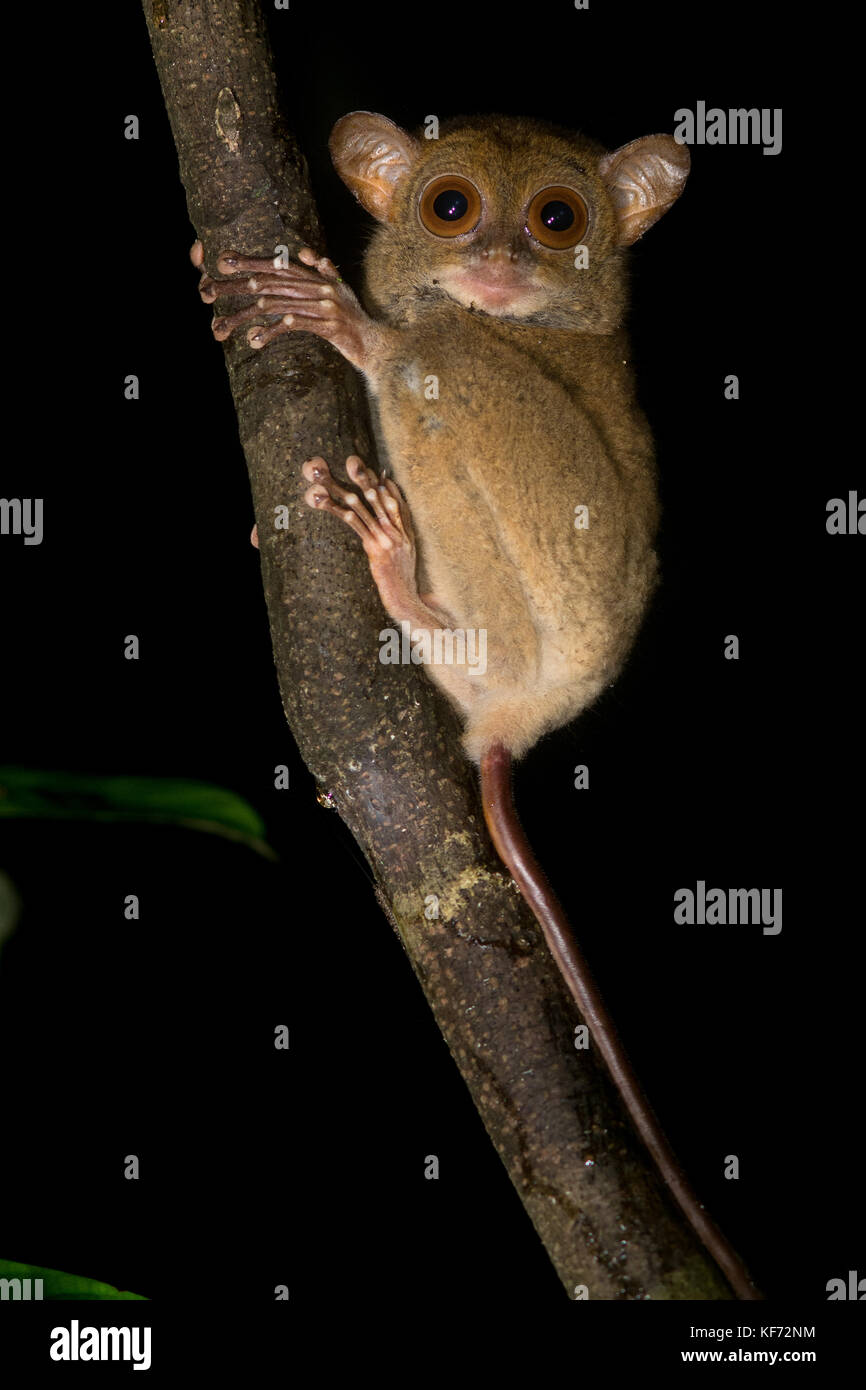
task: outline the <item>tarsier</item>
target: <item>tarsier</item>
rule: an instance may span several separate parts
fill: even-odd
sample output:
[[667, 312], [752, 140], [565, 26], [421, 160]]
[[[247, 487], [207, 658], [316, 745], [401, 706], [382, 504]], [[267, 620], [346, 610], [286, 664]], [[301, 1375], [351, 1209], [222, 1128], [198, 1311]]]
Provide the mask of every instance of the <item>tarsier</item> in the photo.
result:
[[[495, 847], [526, 898], [638, 1131], [673, 1195], [741, 1299], [759, 1297], [738, 1257], [695, 1198], [640, 1087], [559, 904], [548, 885], [514, 813], [509, 767], [547, 732], [572, 720], [614, 680], [628, 653], [655, 585], [658, 508], [652, 439], [636, 399], [623, 324], [627, 296], [625, 249], [658, 220], [682, 192], [689, 170], [689, 150], [668, 135], [651, 135], [608, 154], [592, 140], [530, 120], [487, 116], [442, 125], [437, 139], [415, 138], [381, 115], [360, 111], [339, 120], [330, 139], [331, 156], [343, 181], [379, 223], [365, 257], [366, 312], [329, 260], [304, 247], [296, 265], [224, 252], [217, 261], [221, 279], [204, 274], [199, 288], [205, 301], [254, 294], [255, 303], [213, 321], [219, 340], [248, 325], [247, 342], [258, 349], [289, 332], [306, 331], [324, 338], [364, 375], [389, 476], [377, 476], [355, 455], [345, 464], [353, 489], [340, 485], [321, 456], [303, 463], [307, 504], [341, 518], [359, 535], [385, 610], [415, 636], [486, 632], [486, 670], [457, 658], [425, 668], [463, 716], [465, 752], [479, 765], [485, 818]], [[195, 243], [192, 260], [203, 266], [202, 245]]]

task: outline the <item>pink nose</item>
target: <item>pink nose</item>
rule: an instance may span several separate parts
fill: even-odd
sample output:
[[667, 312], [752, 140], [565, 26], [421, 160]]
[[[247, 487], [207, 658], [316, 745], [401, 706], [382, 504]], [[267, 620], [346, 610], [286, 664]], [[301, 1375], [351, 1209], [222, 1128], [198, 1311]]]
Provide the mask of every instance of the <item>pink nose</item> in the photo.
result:
[[481, 254], [484, 259], [491, 265], [507, 265], [518, 259], [518, 253], [515, 249], [504, 246], [495, 243], [492, 247], [482, 249]]

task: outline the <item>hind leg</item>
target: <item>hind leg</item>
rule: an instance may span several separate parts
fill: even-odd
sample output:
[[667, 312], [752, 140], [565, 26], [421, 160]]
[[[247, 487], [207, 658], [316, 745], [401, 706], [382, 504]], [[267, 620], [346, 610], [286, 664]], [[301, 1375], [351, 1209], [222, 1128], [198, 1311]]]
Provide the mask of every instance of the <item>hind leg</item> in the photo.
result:
[[[411, 639], [417, 642], [426, 635], [434, 651], [436, 631], [455, 630], [455, 620], [429, 595], [420, 596], [417, 583], [417, 550], [409, 511], [399, 487], [390, 479], [378, 479], [356, 455], [347, 460], [346, 470], [358, 491], [345, 490], [333, 477], [325, 460], [317, 456], [304, 464], [302, 474], [311, 485], [304, 497], [310, 507], [332, 513], [350, 526], [360, 538], [384, 608], [395, 622], [409, 625]], [[464, 713], [478, 700], [480, 678], [469, 675], [467, 667], [438, 662], [427, 664], [428, 673]]]

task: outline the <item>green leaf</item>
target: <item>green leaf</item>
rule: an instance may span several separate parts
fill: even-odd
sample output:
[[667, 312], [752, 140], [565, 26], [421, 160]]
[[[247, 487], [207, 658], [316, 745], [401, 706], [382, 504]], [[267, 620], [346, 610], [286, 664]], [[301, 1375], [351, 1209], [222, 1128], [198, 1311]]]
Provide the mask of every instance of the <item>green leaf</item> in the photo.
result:
[[[42, 1300], [49, 1301], [138, 1300], [147, 1301], [143, 1296], [126, 1291], [121, 1291], [110, 1285], [88, 1278], [41, 1267], [0, 1259], [0, 1281], [15, 1281], [0, 1284], [0, 1300], [23, 1299], [28, 1292], [30, 1301], [35, 1301], [37, 1289], [33, 1281], [42, 1280]], [[23, 1284], [23, 1280], [31, 1280], [29, 1288]]]
[[276, 854], [266, 842], [264, 822], [250, 804], [229, 790], [206, 783], [183, 779], [130, 776], [100, 776], [35, 769], [0, 767], [0, 817], [59, 819], [97, 822], [173, 824], [220, 835], [243, 843], [265, 857], [275, 860]]

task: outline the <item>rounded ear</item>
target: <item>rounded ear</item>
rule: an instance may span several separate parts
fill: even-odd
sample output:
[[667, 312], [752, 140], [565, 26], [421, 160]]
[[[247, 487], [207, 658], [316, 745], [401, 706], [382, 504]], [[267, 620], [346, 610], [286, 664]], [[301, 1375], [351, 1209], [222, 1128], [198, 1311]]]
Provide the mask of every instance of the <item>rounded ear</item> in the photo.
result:
[[613, 200], [619, 226], [619, 245], [631, 245], [670, 208], [683, 190], [690, 168], [689, 148], [668, 135], [651, 135], [634, 141], [603, 157], [599, 164], [599, 172]]
[[341, 118], [334, 127], [329, 140], [329, 147], [335, 168], [352, 193], [370, 213], [380, 221], [390, 221], [392, 200], [395, 187], [411, 168], [419, 150], [419, 143], [385, 116], [365, 111], [355, 111]]

